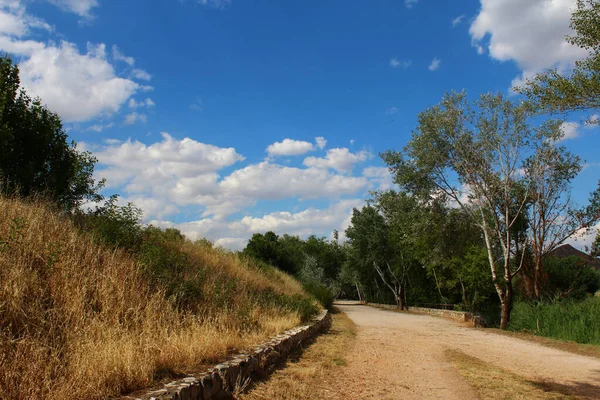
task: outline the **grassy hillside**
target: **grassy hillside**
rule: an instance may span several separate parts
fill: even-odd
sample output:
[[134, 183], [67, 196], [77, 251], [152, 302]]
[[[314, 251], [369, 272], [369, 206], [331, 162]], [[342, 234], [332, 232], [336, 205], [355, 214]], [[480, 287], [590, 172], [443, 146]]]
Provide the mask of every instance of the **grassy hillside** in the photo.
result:
[[37, 398], [54, 399], [76, 398], [99, 399], [147, 386], [155, 379], [187, 371], [223, 358], [228, 352], [249, 346], [299, 323], [317, 311], [316, 303], [304, 293], [300, 285], [290, 277], [270, 267], [239, 258], [233, 254], [184, 241], [155, 240], [146, 242], [144, 251], [135, 253], [103, 247], [89, 234], [84, 234], [67, 219], [50, 210], [43, 204], [0, 198], [0, 391], [2, 398], [23, 399]]

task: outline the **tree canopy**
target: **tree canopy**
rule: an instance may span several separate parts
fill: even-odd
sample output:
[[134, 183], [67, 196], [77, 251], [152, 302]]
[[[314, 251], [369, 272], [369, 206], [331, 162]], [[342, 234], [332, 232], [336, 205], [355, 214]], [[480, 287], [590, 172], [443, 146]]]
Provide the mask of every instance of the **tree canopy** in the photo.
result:
[[41, 99], [31, 99], [20, 86], [19, 69], [8, 56], [1, 56], [0, 61], [0, 189], [4, 194], [28, 197], [35, 195], [43, 195], [62, 209], [70, 211], [86, 200], [101, 200], [98, 192], [104, 182], [96, 184], [93, 177], [94, 166], [96, 160], [91, 153], [78, 151], [74, 142], [68, 143], [67, 136], [59, 116], [43, 105]]

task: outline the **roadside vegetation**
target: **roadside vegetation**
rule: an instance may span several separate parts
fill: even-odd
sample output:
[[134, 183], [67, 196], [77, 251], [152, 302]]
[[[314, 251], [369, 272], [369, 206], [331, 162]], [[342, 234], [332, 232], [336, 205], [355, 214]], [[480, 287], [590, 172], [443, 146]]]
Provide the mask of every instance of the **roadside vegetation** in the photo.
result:
[[94, 231], [83, 232], [67, 217], [58, 213], [45, 204], [0, 197], [0, 388], [3, 398], [34, 398], [57, 399], [73, 398], [102, 399], [148, 386], [154, 381], [191, 371], [224, 359], [230, 352], [254, 345], [309, 318], [320, 308], [291, 277], [269, 266], [202, 244], [190, 243], [175, 231], [162, 231], [155, 228], [140, 229], [139, 252], [98, 244], [101, 239]]

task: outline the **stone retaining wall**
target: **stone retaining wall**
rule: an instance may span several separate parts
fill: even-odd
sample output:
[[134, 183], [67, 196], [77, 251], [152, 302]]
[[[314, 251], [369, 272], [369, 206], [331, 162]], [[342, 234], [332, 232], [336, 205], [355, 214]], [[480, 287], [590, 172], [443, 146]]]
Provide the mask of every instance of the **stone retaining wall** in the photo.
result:
[[[480, 315], [476, 313], [436, 309], [417, 307], [406, 307], [405, 311], [420, 314], [425, 314], [440, 317], [470, 324], [475, 327], [486, 327], [486, 320]], [[394, 305], [368, 303], [367, 305], [375, 307], [399, 311], [398, 306]]]
[[284, 361], [305, 342], [319, 333], [329, 328], [331, 324], [331, 314], [324, 310], [320, 315], [313, 319], [310, 324], [291, 329], [244, 354], [240, 354], [228, 361], [213, 367], [200, 376], [184, 378], [165, 385], [162, 389], [150, 391], [140, 396], [133, 396], [123, 397], [122, 400], [193, 400], [232, 399], [233, 393], [251, 382], [266, 376], [270, 367]]

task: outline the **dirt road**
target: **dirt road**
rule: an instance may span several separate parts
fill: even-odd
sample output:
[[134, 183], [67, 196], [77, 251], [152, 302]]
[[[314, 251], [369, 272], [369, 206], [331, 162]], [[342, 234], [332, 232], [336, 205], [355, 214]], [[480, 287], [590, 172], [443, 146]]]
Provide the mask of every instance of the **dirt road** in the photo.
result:
[[333, 399], [476, 399], [476, 395], [470, 385], [463, 379], [454, 365], [444, 354], [448, 350], [457, 350], [490, 364], [515, 373], [532, 381], [550, 383], [556, 385], [566, 385], [587, 398], [600, 398], [600, 359], [577, 355], [519, 339], [462, 326], [454, 322], [435, 317], [393, 312], [350, 303], [341, 303], [336, 306], [351, 318], [357, 326], [357, 335], [354, 348], [349, 353], [346, 367], [340, 369], [340, 373], [330, 377], [326, 383]]

